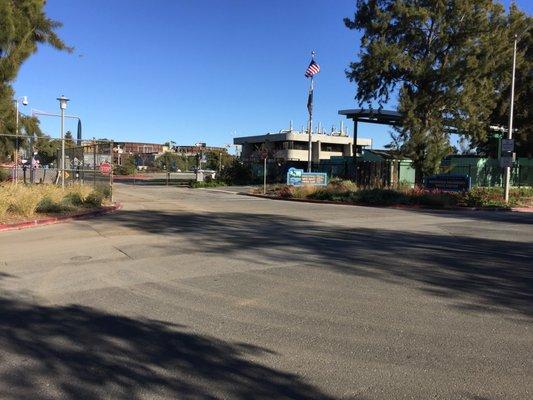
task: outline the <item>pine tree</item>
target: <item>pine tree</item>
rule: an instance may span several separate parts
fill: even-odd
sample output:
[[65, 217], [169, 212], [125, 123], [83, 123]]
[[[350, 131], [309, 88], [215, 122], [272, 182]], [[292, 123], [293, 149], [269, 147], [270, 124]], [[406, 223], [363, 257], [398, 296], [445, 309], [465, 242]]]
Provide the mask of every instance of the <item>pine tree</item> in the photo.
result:
[[359, 60], [351, 64], [346, 76], [357, 84], [356, 100], [361, 104], [382, 106], [397, 95], [398, 108], [404, 115], [401, 127], [397, 129], [393, 138], [402, 152], [413, 160], [417, 173], [417, 182], [423, 175], [437, 172], [442, 157], [451, 152], [450, 133], [455, 132], [475, 141], [486, 140], [488, 122], [496, 103], [495, 93], [503, 69], [507, 67], [512, 51], [512, 30], [502, 5], [491, 0], [358, 0], [354, 20], [344, 19], [348, 28], [362, 31]]
[[[515, 5], [511, 5], [511, 16], [514, 27], [513, 31], [517, 33], [517, 56], [513, 127], [513, 137], [516, 141], [516, 151], [518, 156], [527, 157], [533, 157], [533, 111], [532, 107], [533, 91], [533, 18], [526, 16], [517, 9]], [[504, 71], [495, 95], [497, 99], [497, 104], [490, 118], [491, 125], [501, 126], [507, 128], [509, 121], [509, 115], [511, 83], [512, 60], [509, 59]], [[492, 144], [494, 154], [497, 155], [497, 140], [474, 143], [478, 150], [488, 152]]]

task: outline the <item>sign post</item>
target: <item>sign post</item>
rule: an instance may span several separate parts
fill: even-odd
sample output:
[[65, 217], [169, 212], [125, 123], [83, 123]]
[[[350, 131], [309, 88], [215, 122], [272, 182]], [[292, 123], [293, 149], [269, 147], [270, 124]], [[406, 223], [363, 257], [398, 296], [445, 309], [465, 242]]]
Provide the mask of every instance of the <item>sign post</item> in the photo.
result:
[[261, 153], [261, 155], [263, 159], [263, 194], [266, 194], [267, 180], [267, 165], [268, 151], [266, 150], [262, 150]]
[[[515, 82], [516, 59], [517, 47], [517, 42], [518, 38], [516, 34], [514, 38], [513, 55], [512, 75], [511, 86], [510, 108], [509, 113], [509, 122], [507, 138], [508, 143], [507, 146], [511, 146], [512, 138], [513, 126], [513, 114], [514, 104]], [[509, 201], [510, 181], [510, 177], [511, 171], [510, 166], [506, 166], [504, 170], [504, 198], [506, 203], [510, 202]], [[514, 143], [512, 143], [513, 148], [510, 153], [511, 157], [511, 165], [512, 163], [512, 152], [514, 149]], [[503, 141], [502, 139], [502, 153], [503, 151]], [[505, 161], [509, 164], [509, 160]]]
[[[500, 165], [501, 167], [507, 169], [512, 167], [514, 159], [513, 155], [514, 149], [514, 139], [501, 139]], [[507, 171], [506, 176], [510, 175]]]

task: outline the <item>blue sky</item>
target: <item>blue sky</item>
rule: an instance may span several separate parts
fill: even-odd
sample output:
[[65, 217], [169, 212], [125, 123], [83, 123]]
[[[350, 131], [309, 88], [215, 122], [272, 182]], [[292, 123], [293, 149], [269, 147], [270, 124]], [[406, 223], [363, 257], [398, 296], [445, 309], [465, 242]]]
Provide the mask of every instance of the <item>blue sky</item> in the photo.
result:
[[[302, 76], [309, 62], [311, 50], [315, 49], [321, 70], [316, 80], [315, 103], [315, 120], [329, 127], [340, 122], [339, 109], [355, 107], [355, 86], [346, 79], [344, 71], [357, 54], [359, 34], [345, 28], [342, 19], [355, 11], [355, 0], [93, 0], [89, 1], [49, 0], [46, 7], [47, 15], [64, 23], [59, 33], [76, 50], [71, 55], [44, 46], [23, 65], [15, 85], [17, 96], [29, 96], [30, 105], [21, 111], [29, 113], [31, 109], [58, 112], [57, 98], [61, 93], [71, 98], [68, 113], [82, 117], [85, 137], [109, 138], [134, 141], [163, 142], [171, 139], [182, 145], [203, 141], [211, 145], [224, 145], [232, 142], [234, 131], [237, 136], [275, 131], [287, 127], [290, 119], [297, 129], [307, 122], [306, 104], [308, 81]], [[360, 127], [359, 136], [373, 138], [377, 147], [382, 147], [389, 139], [386, 127], [365, 125]], [[59, 135], [59, 119], [42, 117], [43, 130], [54, 137]], [[525, 0], [517, 3], [531, 14], [532, 6]], [[75, 122], [68, 122], [67, 129], [76, 130]]]

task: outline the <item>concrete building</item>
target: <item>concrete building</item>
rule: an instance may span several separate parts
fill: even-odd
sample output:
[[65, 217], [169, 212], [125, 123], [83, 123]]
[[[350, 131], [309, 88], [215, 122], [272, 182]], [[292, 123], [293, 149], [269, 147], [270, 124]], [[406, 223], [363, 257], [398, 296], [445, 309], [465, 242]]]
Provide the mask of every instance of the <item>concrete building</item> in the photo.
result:
[[[266, 150], [268, 151], [268, 157], [271, 158], [286, 161], [308, 161], [308, 134], [292, 130], [283, 130], [277, 133], [270, 133], [262, 135], [239, 137], [234, 138], [234, 144], [242, 146], [241, 157], [244, 160], [251, 160], [261, 158], [261, 153]], [[353, 156], [354, 152], [354, 143], [353, 138], [343, 134], [333, 132], [332, 134], [320, 133], [312, 133], [312, 162], [317, 163], [321, 160], [326, 160], [332, 157], [345, 156]], [[371, 139], [358, 138], [357, 143], [357, 153], [364, 147], [371, 146]]]

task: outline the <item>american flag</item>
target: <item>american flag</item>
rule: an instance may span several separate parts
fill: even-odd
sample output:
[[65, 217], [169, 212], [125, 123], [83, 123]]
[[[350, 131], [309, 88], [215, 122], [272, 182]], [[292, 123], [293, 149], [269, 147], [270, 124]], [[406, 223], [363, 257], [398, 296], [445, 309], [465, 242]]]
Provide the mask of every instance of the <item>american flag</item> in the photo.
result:
[[313, 60], [312, 59], [305, 73], [305, 77], [309, 78], [313, 76], [319, 72], [320, 70], [320, 66]]

